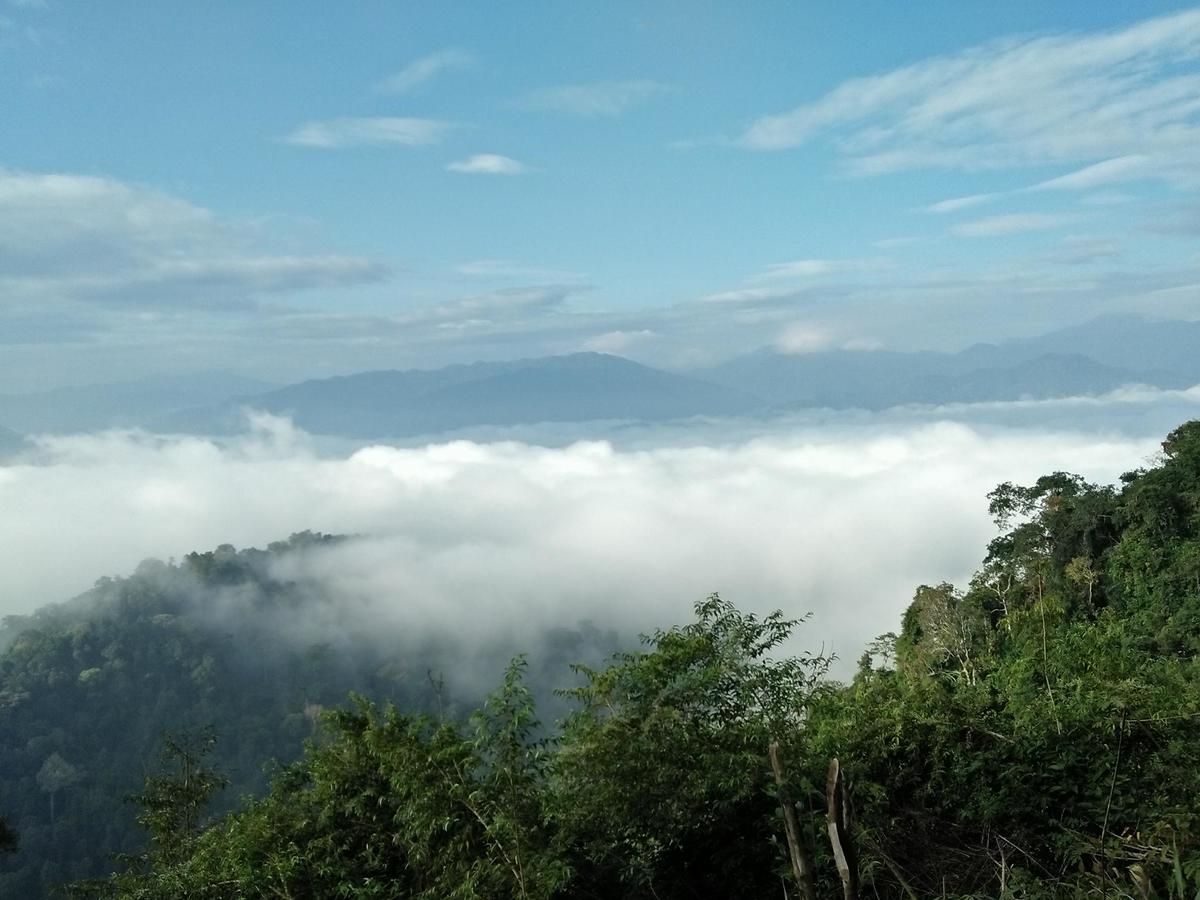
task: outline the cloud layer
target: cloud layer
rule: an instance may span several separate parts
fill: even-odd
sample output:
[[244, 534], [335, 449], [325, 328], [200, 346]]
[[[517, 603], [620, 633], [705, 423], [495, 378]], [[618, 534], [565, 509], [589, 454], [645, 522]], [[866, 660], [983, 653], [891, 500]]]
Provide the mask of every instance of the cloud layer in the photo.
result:
[[1026, 481], [1060, 467], [1105, 480], [1143, 462], [1155, 441], [1031, 430], [986, 431], [956, 424], [806, 426], [740, 443], [624, 450], [593, 440], [555, 450], [521, 443], [454, 442], [415, 448], [373, 446], [325, 457], [285, 422], [263, 418], [253, 433], [224, 446], [205, 440], [116, 433], [45, 440], [38, 463], [0, 467], [0, 613], [19, 612], [70, 596], [103, 574], [128, 572], [145, 556], [168, 557], [226, 542], [259, 546], [303, 528], [363, 535], [363, 539], [311, 563], [312, 571], [359, 615], [376, 615], [470, 635], [520, 634], [584, 619], [629, 630], [648, 629], [686, 616], [692, 602], [715, 590], [752, 609], [816, 614], [802, 635], [806, 646], [833, 648], [849, 659], [874, 634], [895, 628], [916, 584], [968, 577], [991, 534], [983, 495], [1000, 480]]

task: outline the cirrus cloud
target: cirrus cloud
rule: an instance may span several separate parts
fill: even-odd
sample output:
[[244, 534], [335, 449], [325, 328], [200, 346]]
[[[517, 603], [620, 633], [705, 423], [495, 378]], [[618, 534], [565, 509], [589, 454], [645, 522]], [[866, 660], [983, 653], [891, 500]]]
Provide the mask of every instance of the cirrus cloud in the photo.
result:
[[1154, 154], [1156, 177], [1195, 185], [1200, 143], [1197, 97], [1200, 93], [1200, 10], [1193, 9], [1147, 20], [1122, 29], [1084, 34], [1074, 33], [1005, 39], [929, 59], [879, 75], [849, 79], [817, 99], [779, 114], [762, 116], [743, 131], [737, 142], [753, 150], [777, 150], [798, 146], [822, 135], [832, 136], [854, 173], [873, 174], [921, 168], [979, 169], [1094, 160]]
[[404, 117], [374, 117], [352, 118], [346, 117], [305, 123], [281, 139], [286, 143], [298, 146], [326, 149], [336, 149], [369, 146], [397, 146], [416, 147], [437, 144], [456, 127], [455, 123], [435, 119]]
[[425, 84], [443, 72], [470, 67], [474, 62], [472, 55], [461, 49], [452, 48], [433, 53], [415, 60], [399, 71], [376, 84], [376, 90], [382, 93], [408, 93]]

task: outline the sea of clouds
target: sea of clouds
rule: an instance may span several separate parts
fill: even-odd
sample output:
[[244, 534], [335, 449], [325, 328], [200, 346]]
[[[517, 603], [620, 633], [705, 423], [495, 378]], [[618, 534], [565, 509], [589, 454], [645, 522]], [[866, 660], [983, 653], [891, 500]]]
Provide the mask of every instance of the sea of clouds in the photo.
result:
[[420, 632], [425, 629], [489, 641], [510, 639], [516, 653], [526, 634], [585, 621], [631, 633], [684, 621], [694, 601], [716, 591], [749, 610], [813, 614], [798, 636], [799, 647], [838, 652], [843, 673], [873, 636], [895, 628], [917, 584], [969, 579], [994, 531], [986, 510], [986, 493], [1001, 481], [1028, 482], [1047, 472], [1066, 469], [1103, 482], [1152, 460], [1165, 431], [983, 424], [945, 419], [944, 413], [920, 418], [852, 417], [783, 423], [755, 434], [703, 432], [703, 443], [689, 443], [679, 431], [657, 447], [643, 435], [634, 447], [607, 440], [582, 440], [556, 447], [511, 440], [455, 440], [416, 446], [327, 446], [278, 419], [257, 415], [245, 435], [226, 440], [120, 432], [37, 439], [33, 452], [0, 468], [0, 614], [25, 612], [76, 595], [101, 575], [128, 574], [145, 557], [169, 558], [224, 543], [258, 547], [301, 530], [360, 535], [359, 539], [290, 563], [328, 587], [339, 615]]

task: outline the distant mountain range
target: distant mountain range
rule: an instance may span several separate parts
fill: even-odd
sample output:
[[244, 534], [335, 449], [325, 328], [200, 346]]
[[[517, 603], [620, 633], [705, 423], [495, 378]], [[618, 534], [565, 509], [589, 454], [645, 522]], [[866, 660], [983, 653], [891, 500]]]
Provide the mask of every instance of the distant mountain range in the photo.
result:
[[1079, 354], [1049, 353], [1019, 359], [989, 350], [978, 353], [974, 350], [956, 354], [841, 351], [794, 355], [765, 350], [726, 362], [702, 373], [709, 380], [757, 396], [775, 408], [788, 410], [813, 407], [881, 409], [910, 404], [941, 404], [1101, 394], [1127, 384], [1142, 384], [1165, 388], [1185, 388], [1198, 380], [1175, 372], [1120, 369]]
[[1149, 368], [1182, 376], [1192, 384], [1200, 383], [1200, 321], [1155, 321], [1136, 316], [1112, 314], [1034, 337], [1007, 341], [997, 344], [978, 344], [959, 354], [980, 364], [1002, 365], [1022, 362], [1044, 354], [1070, 353], [1088, 357], [1107, 366], [1137, 371]]
[[122, 382], [61, 387], [41, 392], [18, 394], [0, 394], [0, 421], [9, 428], [26, 433], [57, 433], [119, 427], [144, 427], [177, 410], [221, 402], [233, 396], [257, 394], [274, 387], [271, 383], [222, 372], [202, 372], [193, 374], [165, 376]]
[[241, 409], [247, 407], [291, 417], [300, 428], [317, 433], [363, 438], [396, 437], [442, 432], [474, 426], [610, 420], [664, 421], [703, 415], [716, 416], [740, 414], [762, 405], [761, 401], [736, 389], [652, 368], [615, 356], [591, 352], [506, 362], [457, 365], [435, 370], [381, 371], [303, 382], [272, 392], [236, 399], [211, 409], [185, 411], [162, 422], [168, 430], [219, 431], [241, 427]]
[[[450, 366], [436, 370], [378, 371], [301, 382], [281, 388], [227, 374], [211, 373], [116, 384], [57, 389], [37, 394], [0, 395], [0, 423], [24, 433], [83, 431], [107, 427], [136, 427], [194, 433], [227, 433], [243, 429], [245, 408], [290, 416], [299, 427], [316, 434], [375, 439], [401, 438], [473, 428], [613, 420], [651, 423], [684, 420], [694, 417], [760, 416], [812, 407], [877, 410], [904, 405], [932, 405], [1102, 394], [1129, 383], [1180, 389], [1200, 382], [1200, 322], [1155, 322], [1136, 317], [1107, 317], [1036, 337], [973, 346], [957, 353], [873, 351], [833, 351], [793, 355], [766, 348], [709, 368], [683, 373], [666, 372], [616, 356], [593, 353]], [[19, 436], [0, 434], [0, 451]]]

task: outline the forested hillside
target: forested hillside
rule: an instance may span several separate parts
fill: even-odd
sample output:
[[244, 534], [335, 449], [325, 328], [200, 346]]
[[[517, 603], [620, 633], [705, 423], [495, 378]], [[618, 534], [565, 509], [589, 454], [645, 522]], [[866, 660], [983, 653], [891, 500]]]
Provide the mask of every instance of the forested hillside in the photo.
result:
[[[408, 634], [365, 615], [329, 616], [327, 589], [320, 583], [283, 574], [278, 566], [296, 555], [329, 551], [343, 539], [305, 533], [263, 549], [238, 551], [228, 546], [186, 556], [177, 565], [148, 560], [129, 578], [104, 578], [79, 598], [25, 617], [9, 616], [0, 629], [0, 815], [19, 836], [19, 853], [0, 856], [0, 897], [39, 898], [55, 885], [111, 870], [113, 854], [135, 852], [145, 841], [126, 796], [139, 790], [166, 737], [207, 727], [220, 737], [214, 760], [231, 782], [212, 808], [230, 809], [242, 795], [266, 789], [264, 767], [270, 760], [291, 761], [317, 730], [322, 709], [344, 703], [350, 690], [412, 710], [465, 713], [479, 698], [455, 692], [440, 676], [458, 664], [463, 651], [444, 635]], [[562, 672], [580, 653], [597, 659], [616, 645], [610, 633], [562, 631], [543, 636], [541, 663]]]
[[[120, 844], [87, 798], [100, 780], [141, 777], [149, 735], [116, 731], [123, 711], [83, 700], [89, 684], [119, 683], [113, 705], [178, 702], [218, 721], [217, 754], [205, 755], [206, 740], [179, 743], [146, 783], [140, 820], [152, 838], [148, 849], [109, 880], [76, 886], [82, 895], [125, 898], [355, 897], [567, 898], [822, 897], [1196, 897], [1200, 883], [1200, 421], [1171, 432], [1156, 463], [1103, 487], [1060, 471], [1027, 486], [1003, 484], [988, 497], [999, 531], [971, 584], [919, 586], [896, 634], [884, 634], [864, 654], [850, 683], [832, 682], [823, 657], [786, 655], [785, 640], [803, 621], [747, 615], [717, 596], [697, 604], [695, 621], [649, 635], [643, 648], [579, 670], [582, 682], [566, 691], [571, 713], [552, 730], [539, 725], [533, 686], [546, 677], [516, 661], [491, 699], [470, 718], [444, 708], [429, 717], [419, 689], [397, 689], [375, 668], [346, 673], [395, 703], [354, 698], [315, 727], [302, 704], [332, 701], [324, 689], [313, 694], [300, 657], [276, 666], [291, 679], [256, 685], [254, 699], [234, 715], [203, 705], [229, 658], [204, 666], [167, 604], [150, 598], [155, 577], [221, 579], [222, 565], [253, 571], [257, 554], [208, 554], [102, 587], [114, 608], [154, 610], [125, 641], [70, 622], [69, 609], [42, 615], [63, 623], [24, 629], [5, 655], [4, 770], [24, 773], [6, 783], [0, 806], [31, 802], [48, 810], [17, 857], [50, 851], [68, 823], [89, 840], [90, 863]], [[205, 824], [205, 801], [231, 762], [304, 735], [313, 736], [302, 758], [278, 773], [267, 795]], [[139, 693], [155, 665], [187, 672], [191, 685], [170, 698]], [[98, 734], [67, 739], [50, 712], [54, 702], [72, 704]], [[31, 815], [22, 804], [9, 820], [23, 832]], [[837, 853], [829, 837], [829, 809], [836, 810]], [[82, 863], [48, 856], [65, 873]]]
[[[854, 681], [844, 686], [824, 681], [825, 659], [779, 657], [778, 647], [797, 622], [744, 615], [717, 597], [699, 604], [695, 622], [650, 636], [643, 652], [617, 656], [571, 693], [576, 709], [551, 741], [540, 737], [519, 663], [487, 706], [466, 726], [360, 702], [328, 718], [329, 737], [275, 781], [270, 796], [194, 835], [175, 818], [148, 818], [157, 843], [142, 865], [101, 889], [120, 897], [691, 897], [832, 896], [841, 889], [836, 861], [844, 863], [847, 896], [1194, 896], [1200, 887], [1200, 741], [1200, 421], [1170, 434], [1158, 466], [1126, 475], [1115, 489], [1056, 472], [1030, 486], [1002, 485], [989, 497], [1000, 531], [975, 579], [963, 591], [946, 584], [919, 588], [896, 636], [886, 634], [864, 655]], [[828, 797], [847, 800], [837, 858], [826, 838], [826, 775], [834, 758], [847, 781], [830, 781]], [[771, 743], [797, 819], [790, 867], [779, 795], [767, 756]]]

